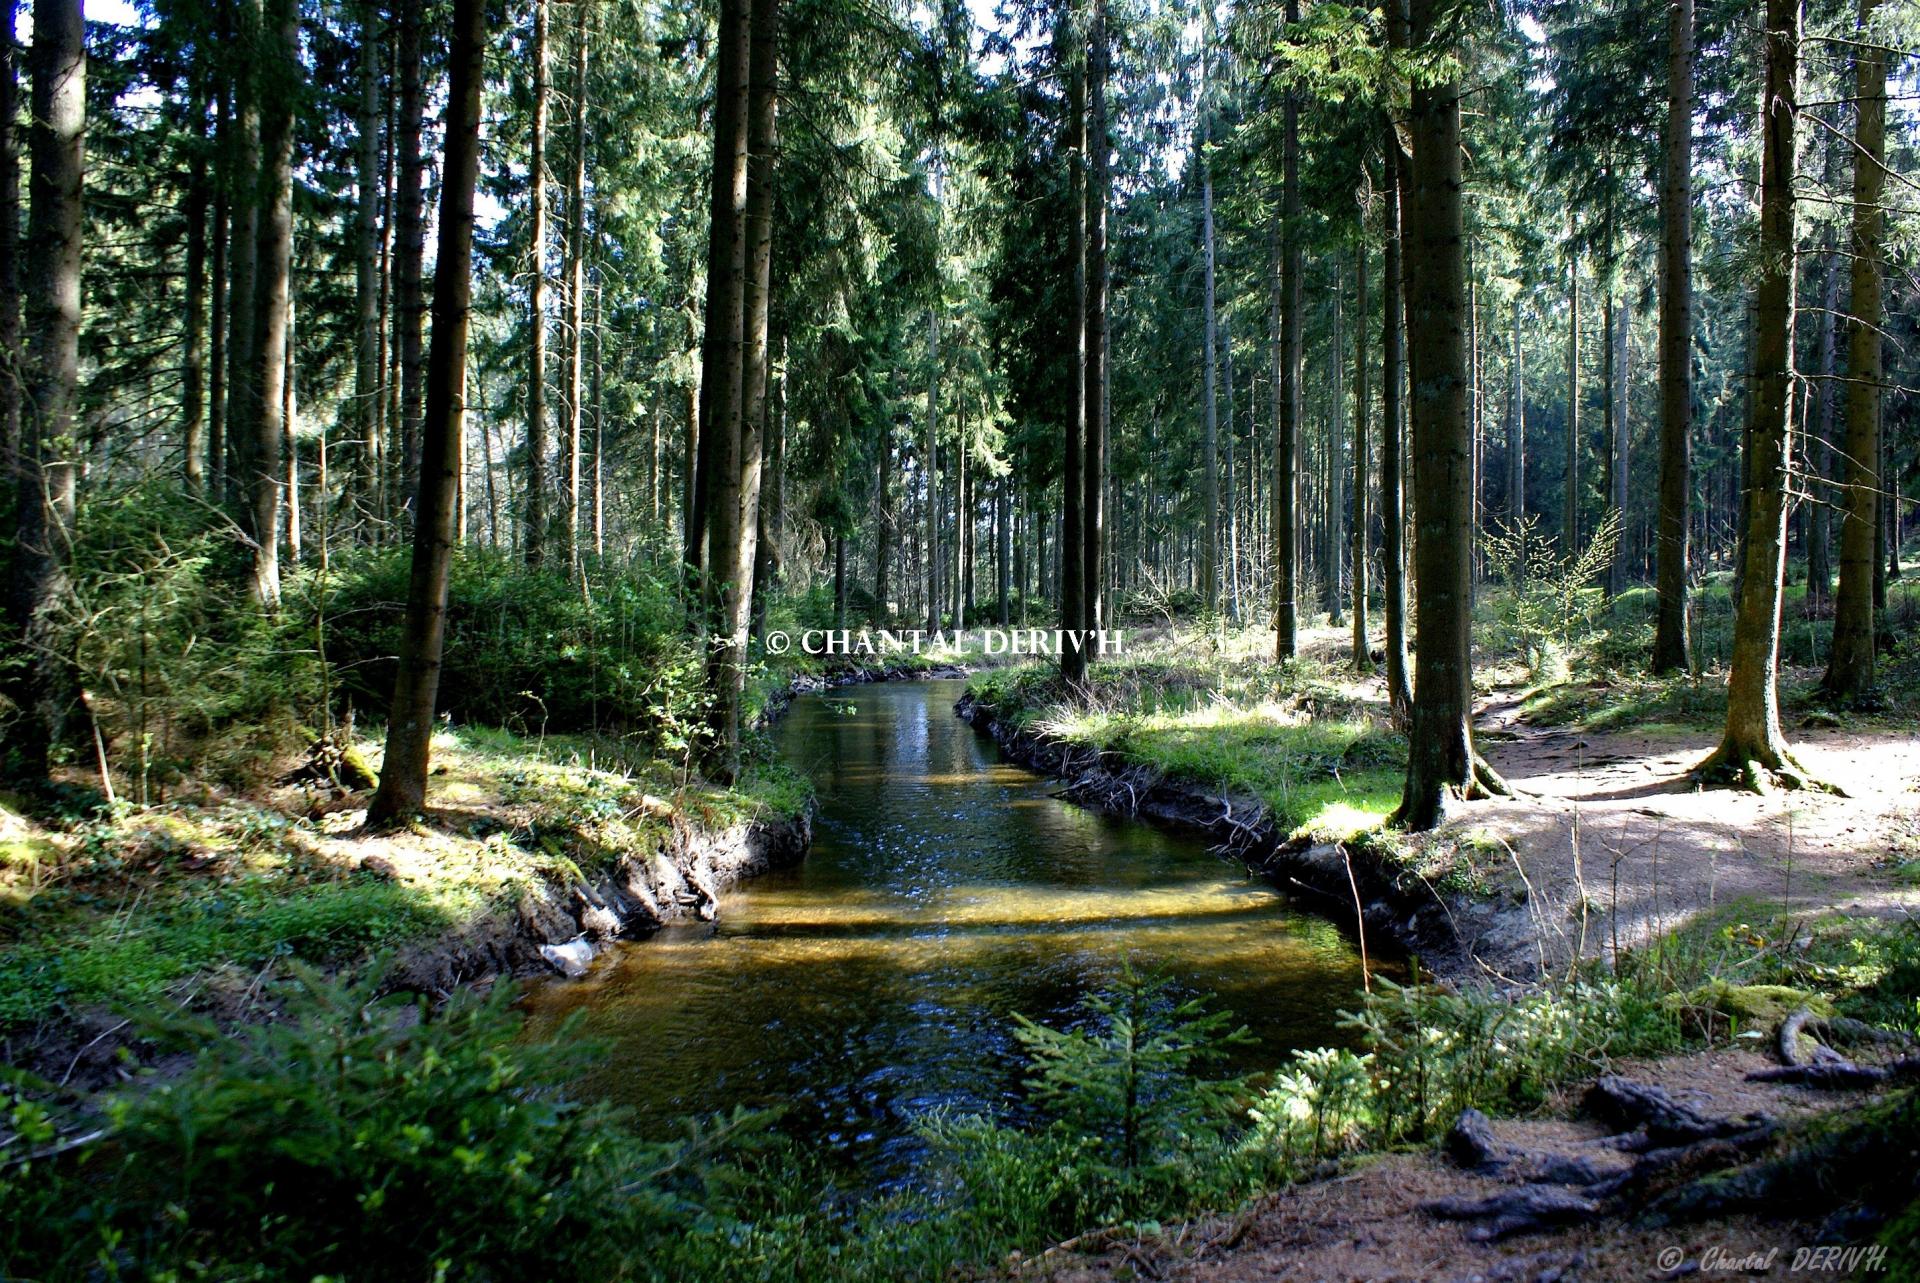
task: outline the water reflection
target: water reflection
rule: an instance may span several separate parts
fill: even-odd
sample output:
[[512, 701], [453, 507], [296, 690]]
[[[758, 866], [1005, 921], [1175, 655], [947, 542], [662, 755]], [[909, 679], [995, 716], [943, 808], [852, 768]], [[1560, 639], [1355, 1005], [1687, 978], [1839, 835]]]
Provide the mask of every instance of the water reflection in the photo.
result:
[[812, 854], [801, 868], [759, 879], [723, 900], [718, 925], [676, 928], [623, 949], [585, 982], [546, 986], [529, 997], [536, 1032], [577, 1008], [610, 1052], [583, 1086], [633, 1106], [647, 1123], [734, 1106], [788, 1104], [791, 1127], [883, 1169], [911, 1161], [911, 1120], [939, 1104], [967, 1110], [1009, 1101], [1021, 1072], [1007, 1023], [1014, 1011], [1047, 1021], [1067, 1016], [1083, 992], [1112, 978], [1128, 955], [1232, 1011], [1256, 1036], [1235, 1067], [1273, 1066], [1293, 1047], [1343, 1041], [1335, 1022], [1359, 986], [1358, 961], [1339, 933], [1182, 837], [1088, 811], [1050, 797], [1054, 784], [1001, 761], [995, 747], [952, 715], [959, 682], [883, 684], [796, 701], [778, 733], [784, 753], [817, 781], [820, 805]]

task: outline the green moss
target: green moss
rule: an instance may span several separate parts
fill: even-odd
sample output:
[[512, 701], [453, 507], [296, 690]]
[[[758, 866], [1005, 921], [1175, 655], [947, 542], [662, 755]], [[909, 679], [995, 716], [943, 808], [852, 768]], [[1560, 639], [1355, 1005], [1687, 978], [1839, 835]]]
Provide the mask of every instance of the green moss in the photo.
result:
[[1735, 984], [1716, 978], [1683, 994], [1675, 994], [1669, 1002], [1677, 1009], [1690, 1008], [1716, 1011], [1733, 1018], [1749, 1028], [1772, 1028], [1802, 1006], [1807, 1007], [1818, 1017], [1832, 1017], [1835, 1013], [1834, 1003], [1820, 995], [1786, 985], [1772, 984]]

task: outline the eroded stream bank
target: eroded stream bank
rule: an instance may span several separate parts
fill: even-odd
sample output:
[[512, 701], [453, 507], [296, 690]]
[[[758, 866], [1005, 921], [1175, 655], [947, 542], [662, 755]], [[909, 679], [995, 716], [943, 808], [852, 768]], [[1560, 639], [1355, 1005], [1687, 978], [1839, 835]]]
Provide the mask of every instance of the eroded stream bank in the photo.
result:
[[934, 1108], [1001, 1108], [1016, 1102], [1022, 1065], [1010, 1030], [1015, 1012], [1048, 1022], [1067, 1019], [1083, 993], [1113, 978], [1128, 957], [1228, 1009], [1253, 1035], [1236, 1068], [1273, 1067], [1292, 1049], [1345, 1042], [1338, 1011], [1353, 1006], [1361, 978], [1357, 954], [1331, 923], [1293, 908], [1278, 891], [1210, 853], [1200, 839], [1079, 807], [1053, 795], [1054, 783], [1012, 762], [953, 713], [959, 681], [869, 684], [797, 699], [775, 733], [788, 761], [813, 776], [818, 792], [812, 850], [802, 865], [768, 873], [723, 896], [716, 922], [674, 926], [616, 954], [581, 982], [544, 986], [528, 997], [537, 1034], [577, 1010], [608, 1052], [584, 1087], [633, 1106], [649, 1121], [740, 1106], [786, 1106], [790, 1128], [886, 1175], [911, 1163], [913, 1122]]

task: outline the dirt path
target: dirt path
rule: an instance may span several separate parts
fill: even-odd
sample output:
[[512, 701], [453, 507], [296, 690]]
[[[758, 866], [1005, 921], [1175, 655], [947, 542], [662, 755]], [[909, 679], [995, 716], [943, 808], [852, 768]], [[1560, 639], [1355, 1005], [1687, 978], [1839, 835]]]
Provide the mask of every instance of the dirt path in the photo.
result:
[[[1487, 1197], [1510, 1191], [1521, 1178], [1465, 1172], [1435, 1150], [1362, 1159], [1346, 1173], [1272, 1194], [1238, 1214], [1173, 1228], [1164, 1239], [1113, 1243], [1096, 1255], [1037, 1260], [1001, 1276], [1071, 1283], [1111, 1283], [1150, 1278], [1195, 1283], [1277, 1283], [1287, 1281], [1398, 1283], [1621, 1283], [1730, 1273], [1739, 1278], [1781, 1279], [1806, 1276], [1793, 1270], [1796, 1252], [1836, 1240], [1817, 1217], [1795, 1222], [1746, 1217], [1656, 1228], [1614, 1220], [1485, 1242], [1476, 1240], [1474, 1223], [1440, 1219], [1423, 1209], [1432, 1199]], [[1747, 1072], [1771, 1062], [1751, 1051], [1715, 1050], [1659, 1062], [1621, 1066], [1622, 1074], [1658, 1085], [1709, 1115], [1736, 1117], [1759, 1111], [1780, 1119], [1844, 1103], [1848, 1097], [1744, 1080]], [[1605, 1128], [1579, 1115], [1570, 1097], [1551, 1116], [1494, 1123], [1500, 1142], [1541, 1154], [1585, 1159], [1597, 1166], [1624, 1165], [1629, 1160], [1608, 1142]], [[1731, 1263], [1765, 1260], [1774, 1253], [1766, 1266], [1741, 1270]], [[1887, 1277], [1861, 1266], [1859, 1278]]]
[[1687, 784], [1686, 772], [1714, 746], [1711, 735], [1539, 731], [1514, 722], [1492, 707], [1482, 747], [1520, 797], [1474, 805], [1448, 827], [1475, 848], [1489, 880], [1517, 882], [1523, 873], [1549, 962], [1580, 949], [1584, 916], [1585, 952], [1636, 945], [1701, 913], [1742, 900], [1814, 915], [1834, 910], [1887, 916], [1920, 913], [1920, 878], [1895, 876], [1893, 866], [1920, 858], [1920, 735], [1817, 730], [1796, 732], [1795, 745], [1803, 763], [1820, 778], [1844, 788], [1846, 796], [1813, 792], [1760, 795], [1730, 790], [1701, 791]]

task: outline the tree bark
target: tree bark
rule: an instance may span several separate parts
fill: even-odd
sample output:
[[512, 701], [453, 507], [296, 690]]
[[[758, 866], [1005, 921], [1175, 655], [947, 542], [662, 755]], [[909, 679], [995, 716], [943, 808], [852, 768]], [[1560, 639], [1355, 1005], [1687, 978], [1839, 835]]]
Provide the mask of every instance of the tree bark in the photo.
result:
[[[249, 437], [257, 417], [259, 390], [254, 382], [260, 179], [260, 118], [253, 62], [245, 59], [232, 75], [233, 107], [229, 142], [225, 150], [226, 188], [231, 194], [228, 233], [229, 266], [227, 299], [228, 325], [224, 439], [218, 472], [225, 478], [224, 497], [237, 506], [243, 503], [244, 460], [249, 452]], [[259, 0], [237, 0], [230, 11], [237, 17], [233, 34], [243, 47], [250, 47], [261, 26]]]
[[1211, 0], [1203, 0], [1202, 26], [1201, 79], [1198, 112], [1197, 147], [1201, 181], [1204, 335], [1203, 369], [1204, 431], [1203, 435], [1205, 532], [1201, 563], [1202, 601], [1208, 613], [1218, 612], [1220, 593], [1218, 558], [1220, 542], [1220, 492], [1216, 386], [1217, 372], [1216, 253], [1211, 159], [1209, 153], [1211, 114], [1210, 60], [1214, 21]]
[[1663, 140], [1663, 176], [1660, 194], [1661, 246], [1659, 341], [1659, 375], [1661, 391], [1660, 469], [1656, 542], [1657, 617], [1652, 664], [1655, 673], [1686, 669], [1690, 664], [1690, 524], [1692, 407], [1691, 166], [1692, 149], [1694, 29], [1693, 0], [1669, 0], [1667, 111]]
[[379, 787], [367, 813], [370, 827], [398, 822], [423, 811], [444, 643], [448, 586], [454, 537], [456, 479], [466, 404], [466, 353], [471, 306], [471, 265], [484, 55], [487, 42], [485, 0], [452, 0], [449, 89], [426, 392], [408, 603]]
[[348, 473], [349, 507], [361, 520], [373, 515], [373, 501], [379, 485], [380, 432], [379, 307], [379, 257], [381, 185], [379, 0], [363, 0], [361, 7], [360, 94], [356, 123], [358, 132], [355, 267], [356, 338], [352, 421], [356, 437]]
[[1567, 381], [1566, 443], [1561, 552], [1563, 560], [1571, 563], [1579, 548], [1579, 477], [1580, 431], [1581, 295], [1578, 247], [1569, 246], [1569, 320]]
[[1372, 672], [1369, 643], [1369, 536], [1371, 521], [1368, 485], [1371, 469], [1368, 429], [1369, 403], [1367, 324], [1369, 307], [1367, 253], [1363, 239], [1357, 251], [1354, 339], [1354, 398], [1352, 416], [1352, 452], [1351, 521], [1349, 528], [1352, 595], [1352, 662], [1356, 672]]
[[1093, 21], [1090, 44], [1088, 106], [1089, 180], [1087, 213], [1086, 390], [1087, 400], [1086, 433], [1082, 473], [1084, 496], [1082, 507], [1083, 558], [1081, 631], [1085, 632], [1101, 628], [1105, 611], [1103, 563], [1105, 472], [1109, 410], [1108, 289], [1108, 219], [1111, 142], [1108, 130], [1107, 91], [1109, 59], [1108, 0], [1093, 0]]
[[[546, 138], [549, 110], [549, 0], [532, 0], [532, 100], [529, 159], [529, 218], [528, 365], [526, 377], [526, 473], [523, 502], [523, 546], [526, 565], [536, 569], [545, 563], [550, 523], [548, 465], [550, 446], [547, 418], [546, 321], [546, 245], [547, 237]], [[696, 546], [689, 521], [689, 548]], [[693, 505], [696, 516], [702, 501], [696, 498]], [[690, 554], [688, 563], [698, 565], [698, 557]]]
[[[1087, 180], [1086, 43], [1080, 28], [1080, 0], [1071, 0], [1061, 17], [1067, 33], [1063, 55], [1068, 62], [1067, 132], [1070, 173], [1069, 250], [1073, 275], [1073, 366], [1071, 370], [1071, 406], [1064, 434], [1062, 485], [1062, 522], [1058, 546], [1056, 579], [1061, 629], [1079, 630], [1084, 612], [1082, 545], [1084, 541], [1083, 482], [1085, 424], [1089, 414], [1087, 374], [1086, 307], [1088, 294], [1085, 213], [1089, 184]], [[1062, 644], [1059, 656], [1061, 678], [1069, 690], [1079, 690], [1085, 682], [1085, 659], [1080, 647]]]
[[1795, 127], [1800, 21], [1798, 0], [1767, 0], [1761, 199], [1754, 304], [1754, 344], [1749, 405], [1750, 485], [1743, 585], [1736, 607], [1728, 690], [1727, 722], [1721, 746], [1693, 772], [1700, 782], [1732, 781], [1761, 791], [1775, 782], [1794, 787], [1811, 783], [1788, 751], [1780, 723], [1777, 687], [1778, 655], [1785, 565], [1794, 393], [1792, 339], [1795, 281]]
[[[277, 90], [259, 93], [259, 179], [256, 198], [257, 226], [253, 312], [247, 469], [249, 534], [252, 541], [249, 589], [258, 605], [276, 608], [280, 593], [279, 553], [283, 476], [290, 429], [286, 419], [287, 353], [291, 299], [292, 236], [293, 96]], [[270, 72], [259, 86], [296, 84], [302, 74], [298, 54], [298, 0], [271, 0], [262, 13], [260, 50], [255, 69]]]
[[1814, 321], [1818, 328], [1816, 351], [1817, 381], [1810, 390], [1815, 406], [1813, 430], [1805, 434], [1806, 450], [1805, 545], [1808, 565], [1805, 611], [1812, 618], [1824, 613], [1832, 590], [1830, 529], [1827, 508], [1832, 490], [1826, 482], [1831, 469], [1834, 417], [1837, 333], [1836, 315], [1839, 304], [1839, 261], [1831, 252], [1824, 256], [1825, 280], [1821, 311]]
[[425, 174], [427, 169], [422, 144], [424, 104], [424, 0], [395, 0], [397, 25], [396, 60], [396, 175], [394, 279], [395, 356], [398, 368], [400, 433], [399, 484], [404, 495], [413, 494], [419, 465], [423, 367], [423, 331], [426, 304], [423, 291]]
[[1383, 189], [1383, 243], [1382, 312], [1383, 406], [1381, 440], [1381, 507], [1382, 511], [1386, 676], [1388, 702], [1394, 720], [1403, 727], [1410, 723], [1412, 700], [1406, 634], [1406, 584], [1402, 409], [1404, 309], [1400, 196], [1403, 157], [1394, 125], [1388, 120], [1384, 133], [1386, 173]]
[[720, 12], [716, 100], [707, 325], [703, 343], [705, 406], [700, 445], [705, 473], [706, 572], [703, 593], [709, 649], [707, 665], [708, 735], [702, 762], [711, 779], [730, 783], [738, 767], [738, 704], [735, 681], [744, 657], [737, 652], [733, 624], [735, 604], [745, 596], [746, 585], [733, 579], [741, 547], [744, 379], [743, 344], [747, 262], [746, 210], [749, 178], [749, 76], [751, 19], [746, 0], [723, 0]]
[[[1417, 530], [1416, 579], [1419, 607], [1415, 686], [1407, 780], [1393, 823], [1411, 830], [1436, 827], [1453, 799], [1507, 792], [1504, 784], [1476, 753], [1472, 734], [1470, 489], [1471, 485], [1471, 428], [1467, 422], [1460, 91], [1457, 79], [1416, 86], [1412, 94], [1413, 177], [1409, 256], [1414, 262], [1409, 327], [1414, 346], [1413, 457]], [[1434, 40], [1447, 0], [1413, 0], [1410, 37], [1416, 49]]]
[[[1279, 364], [1276, 395], [1278, 406], [1273, 462], [1272, 538], [1276, 656], [1281, 663], [1296, 657], [1298, 646], [1298, 557], [1297, 540], [1300, 391], [1303, 295], [1301, 235], [1302, 208], [1299, 171], [1299, 92], [1289, 85], [1283, 104], [1282, 204], [1280, 226]], [[1285, 19], [1289, 30], [1300, 22], [1299, 0], [1286, 0]]]
[[[1887, 56], [1867, 31], [1878, 0], [1860, 0], [1858, 29], [1861, 43], [1854, 48], [1856, 105], [1847, 364], [1848, 386], [1843, 457], [1844, 507], [1840, 531], [1840, 578], [1834, 604], [1833, 644], [1822, 686], [1828, 697], [1857, 702], [1875, 689], [1876, 579], [1884, 586], [1882, 559], [1878, 556], [1881, 506], [1893, 509], [1897, 533], [1897, 503], [1882, 500], [1884, 445], [1881, 428], [1883, 282], [1880, 274], [1883, 251]], [[1898, 538], [1891, 541], [1892, 568], [1897, 574]]]
[[69, 576], [75, 508], [74, 417], [79, 375], [86, 53], [81, 0], [39, 0], [34, 6], [31, 54], [30, 201], [25, 248], [25, 351], [21, 429], [15, 463], [17, 529], [9, 603], [12, 628], [30, 658], [7, 674], [8, 692], [20, 713], [11, 735], [15, 771], [23, 780], [36, 785], [47, 781], [50, 746], [63, 740], [69, 711], [75, 704], [75, 681], [57, 635], [55, 615], [71, 591]]
[[[21, 299], [20, 242], [18, 45], [15, 36], [18, 18], [18, 0], [0, 0], [0, 360], [8, 371], [21, 369]], [[11, 481], [21, 438], [21, 384], [15, 377], [0, 378], [0, 476]]]
[[568, 367], [566, 465], [563, 471], [566, 507], [563, 544], [569, 574], [577, 581], [581, 574], [581, 542], [584, 519], [582, 504], [582, 467], [585, 393], [586, 271], [586, 153], [588, 65], [588, 0], [574, 0], [575, 22], [573, 37], [574, 69], [564, 273], [566, 277], [568, 320]]

